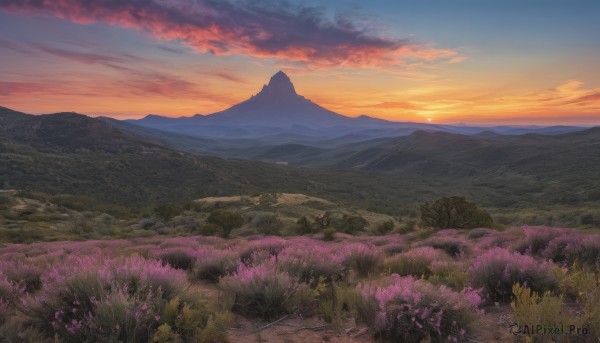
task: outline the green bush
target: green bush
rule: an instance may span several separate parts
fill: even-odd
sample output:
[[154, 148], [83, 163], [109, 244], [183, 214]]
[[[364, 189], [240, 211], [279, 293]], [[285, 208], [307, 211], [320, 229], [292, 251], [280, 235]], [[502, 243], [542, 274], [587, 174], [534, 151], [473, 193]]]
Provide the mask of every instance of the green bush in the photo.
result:
[[491, 227], [493, 224], [493, 220], [487, 211], [480, 209], [473, 203], [468, 202], [464, 197], [444, 197], [432, 203], [426, 203], [420, 206], [422, 224], [425, 226], [439, 229], [446, 228], [467, 229], [481, 227]]
[[375, 229], [375, 233], [380, 235], [384, 235], [392, 231], [394, 231], [393, 230], [395, 226], [393, 220], [390, 219], [388, 220], [378, 224]]
[[340, 231], [349, 234], [354, 234], [359, 231], [363, 231], [366, 226], [368, 225], [368, 221], [360, 215], [352, 215], [344, 214], [339, 220], [335, 220], [335, 223], [331, 225], [334, 226]]
[[323, 230], [323, 239], [326, 241], [332, 241], [335, 239], [335, 235], [336, 231], [335, 228], [325, 228], [327, 229]]
[[160, 203], [156, 205], [155, 205], [153, 209], [153, 211], [157, 216], [166, 221], [170, 220], [171, 219], [179, 214], [183, 211], [183, 207], [180, 206], [172, 203]]
[[208, 223], [216, 225], [223, 229], [223, 237], [228, 238], [232, 230], [240, 227], [243, 225], [244, 221], [241, 215], [238, 213], [227, 210], [217, 209], [210, 213], [210, 214], [206, 221]]

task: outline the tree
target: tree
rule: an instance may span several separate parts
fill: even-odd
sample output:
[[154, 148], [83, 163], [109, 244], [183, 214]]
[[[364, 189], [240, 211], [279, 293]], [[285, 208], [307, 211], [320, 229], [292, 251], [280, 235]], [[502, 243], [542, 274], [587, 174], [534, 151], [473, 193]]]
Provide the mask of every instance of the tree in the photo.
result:
[[243, 225], [244, 221], [241, 215], [235, 212], [230, 211], [226, 210], [219, 209], [212, 211], [207, 219], [207, 223], [217, 225], [223, 229], [223, 237], [227, 238], [230, 234], [233, 229], [241, 227]]
[[183, 211], [183, 208], [175, 204], [171, 203], [167, 203], [163, 202], [164, 203], [159, 203], [154, 206], [153, 210], [156, 215], [162, 219], [166, 221], [170, 220], [171, 219], [179, 214]]
[[344, 214], [342, 218], [341, 227], [342, 231], [349, 234], [354, 234], [358, 231], [362, 230], [368, 225], [368, 221], [360, 215], [356, 215], [356, 216]]
[[489, 227], [493, 225], [493, 221], [490, 215], [486, 210], [480, 209], [473, 203], [469, 202], [463, 197], [444, 197], [432, 203], [426, 203], [420, 206], [421, 214], [421, 221], [424, 226], [436, 228], [448, 228], [467, 229], [479, 227]]
[[324, 230], [330, 226], [331, 222], [331, 214], [327, 211], [323, 213], [322, 214], [315, 217], [315, 224], [322, 230]]

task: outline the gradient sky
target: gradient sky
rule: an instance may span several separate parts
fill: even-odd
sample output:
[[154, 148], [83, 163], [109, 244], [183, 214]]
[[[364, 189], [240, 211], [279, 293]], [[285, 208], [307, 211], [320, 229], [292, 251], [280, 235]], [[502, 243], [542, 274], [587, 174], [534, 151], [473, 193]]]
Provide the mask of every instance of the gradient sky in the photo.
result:
[[290, 75], [299, 93], [329, 109], [348, 116], [364, 114], [399, 121], [482, 124], [573, 124], [600, 125], [600, 0], [463, 0], [293, 1], [255, 0], [249, 1], [165, 0], [0, 0], [0, 105], [29, 113], [69, 111], [120, 118], [138, 118], [150, 113], [171, 116], [186, 116], [220, 111], [256, 93], [279, 68]]

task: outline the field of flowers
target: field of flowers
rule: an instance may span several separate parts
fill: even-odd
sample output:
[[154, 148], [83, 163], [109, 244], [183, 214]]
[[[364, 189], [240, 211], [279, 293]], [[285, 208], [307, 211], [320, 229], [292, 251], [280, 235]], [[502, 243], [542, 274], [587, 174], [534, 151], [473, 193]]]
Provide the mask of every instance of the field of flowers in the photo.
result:
[[[274, 327], [291, 318], [317, 318], [330, 340], [338, 339], [383, 342], [482, 342], [530, 339], [534, 341], [597, 342], [600, 338], [600, 289], [598, 275], [600, 260], [600, 234], [542, 227], [525, 227], [502, 231], [487, 229], [422, 231], [381, 236], [352, 236], [338, 233], [331, 243], [313, 236], [283, 237], [262, 236], [228, 239], [204, 236], [36, 243], [27, 245], [9, 244], [0, 247], [0, 342], [228, 342], [236, 318], [254, 321], [258, 329], [250, 333], [246, 341], [255, 339], [255, 331]], [[581, 330], [578, 335], [511, 335], [508, 328], [513, 323], [573, 327]], [[289, 337], [279, 336], [279, 341], [294, 341]]]

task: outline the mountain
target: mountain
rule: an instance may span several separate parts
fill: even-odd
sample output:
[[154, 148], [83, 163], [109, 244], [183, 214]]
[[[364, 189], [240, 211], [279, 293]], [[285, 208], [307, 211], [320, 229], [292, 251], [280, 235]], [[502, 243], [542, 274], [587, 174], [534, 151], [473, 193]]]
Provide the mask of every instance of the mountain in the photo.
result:
[[295, 88], [290, 79], [284, 72], [280, 71], [272, 76], [268, 84], [263, 86], [261, 91], [247, 100], [221, 112], [214, 113], [204, 118], [205, 123], [215, 124], [265, 126], [276, 126], [283, 127], [295, 125], [302, 125], [310, 127], [323, 126], [352, 125], [353, 119], [328, 110], [297, 94]]
[[14, 111], [6, 108], [0, 108], [0, 137], [17, 141], [21, 143], [27, 144], [39, 149], [58, 149], [72, 152], [94, 150], [116, 153], [123, 152], [138, 152], [153, 145], [150, 141], [140, 141], [125, 131], [121, 131], [108, 123], [92, 118], [71, 112], [67, 112], [36, 116]]
[[[203, 197], [276, 192], [302, 193], [360, 207], [376, 208], [380, 211], [395, 212], [412, 198], [406, 193], [397, 194], [390, 189], [406, 189], [411, 181], [375, 176], [366, 179], [362, 174], [289, 167], [275, 164], [243, 160], [231, 160], [214, 157], [201, 156], [174, 150], [164, 146], [163, 140], [156, 140], [152, 129], [144, 128], [135, 132], [126, 132], [106, 119], [98, 119], [75, 113], [61, 113], [35, 116], [0, 107], [0, 187], [45, 193], [70, 206], [121, 214], [160, 202], [176, 202]], [[120, 127], [128, 127], [127, 123], [119, 122]], [[170, 135], [162, 137], [168, 142]], [[445, 186], [438, 190], [444, 193]], [[370, 191], [376, 192], [367, 197]]]
[[[63, 113], [35, 116], [0, 108], [0, 186], [49, 194], [65, 203], [93, 210], [102, 204], [103, 212], [118, 206], [120, 213], [142, 208], [159, 202], [179, 201], [203, 197], [276, 192], [299, 193], [320, 197], [346, 205], [392, 214], [414, 213], [416, 204], [450, 195], [466, 196], [481, 205], [490, 208], [534, 209], [543, 206], [597, 206], [600, 196], [597, 190], [600, 185], [600, 128], [554, 136], [531, 134], [499, 137], [488, 132], [478, 136], [419, 131], [407, 136], [370, 139], [358, 134], [322, 139], [315, 146], [308, 136], [294, 137], [303, 144], [268, 144], [269, 139], [261, 140], [260, 146], [253, 145], [254, 139], [233, 140], [238, 147], [227, 153], [237, 153], [246, 158], [316, 167], [307, 168], [252, 161], [203, 156], [175, 150], [167, 145], [191, 141], [197, 147], [224, 144], [219, 140], [206, 140], [134, 125], [110, 119], [97, 119], [74, 113]], [[229, 139], [222, 148], [231, 149]], [[272, 140], [285, 139], [272, 134]]]
[[272, 76], [268, 84], [264, 85], [260, 92], [246, 100], [223, 111], [204, 116], [198, 115], [191, 117], [170, 118], [153, 115], [149, 115], [139, 120], [131, 121], [139, 125], [174, 129], [174, 125], [221, 126], [294, 128], [292, 126], [311, 127], [348, 126], [363, 125], [383, 125], [390, 122], [364, 115], [357, 118], [352, 118], [335, 113], [316, 104], [297, 93], [295, 87], [288, 76], [284, 72], [280, 71]]
[[[483, 127], [460, 125], [444, 125], [407, 122], [394, 122], [363, 115], [353, 118], [342, 115], [322, 107], [298, 94], [290, 78], [284, 72], [280, 71], [271, 77], [270, 81], [256, 95], [223, 111], [207, 115], [196, 115], [189, 117], [170, 118], [151, 114], [141, 119], [125, 121], [130, 124], [191, 136], [212, 139], [245, 139], [260, 140], [259, 144], [250, 144], [256, 147], [264, 146], [263, 141], [268, 137], [284, 137], [277, 140], [277, 144], [301, 144], [306, 140], [322, 140], [327, 141], [335, 138], [361, 135], [368, 139], [404, 136], [420, 130], [432, 132], [445, 132], [458, 134], [475, 135], [488, 131], [495, 133], [511, 135], [533, 133], [553, 135], [582, 130], [586, 128], [563, 126], [546, 127], [532, 126], [505, 126]], [[214, 151], [210, 148], [201, 150], [207, 152]], [[194, 147], [191, 151], [201, 151]], [[183, 144], [177, 144], [180, 148]]]

